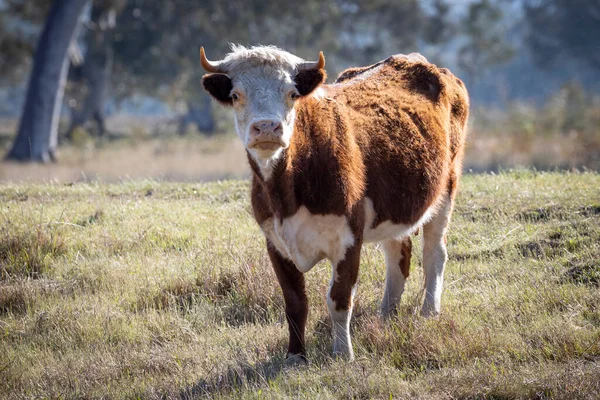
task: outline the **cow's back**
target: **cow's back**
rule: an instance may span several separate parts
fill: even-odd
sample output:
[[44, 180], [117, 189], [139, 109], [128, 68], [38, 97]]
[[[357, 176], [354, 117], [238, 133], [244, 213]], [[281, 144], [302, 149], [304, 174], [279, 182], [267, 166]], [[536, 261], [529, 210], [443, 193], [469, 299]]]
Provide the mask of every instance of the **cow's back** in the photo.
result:
[[394, 223], [410, 224], [416, 222], [447, 188], [455, 184], [462, 157], [468, 114], [468, 95], [461, 81], [446, 69], [441, 69], [429, 63], [420, 55], [412, 54], [408, 56], [396, 55], [371, 66], [346, 70], [338, 78], [335, 84], [327, 87], [326, 95], [345, 108], [353, 133], [362, 151], [366, 172], [366, 196], [371, 199], [376, 215], [373, 225], [388, 220]]

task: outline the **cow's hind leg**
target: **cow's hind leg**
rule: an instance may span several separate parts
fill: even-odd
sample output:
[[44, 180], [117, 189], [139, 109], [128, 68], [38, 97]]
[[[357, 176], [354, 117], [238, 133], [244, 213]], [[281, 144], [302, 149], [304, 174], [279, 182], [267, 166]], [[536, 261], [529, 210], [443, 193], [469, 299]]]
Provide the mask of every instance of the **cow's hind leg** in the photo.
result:
[[382, 242], [385, 257], [386, 267], [386, 282], [385, 291], [381, 307], [381, 313], [383, 317], [389, 317], [395, 313], [404, 290], [405, 282], [409, 275], [412, 245], [410, 237], [407, 237], [401, 240], [391, 239]]
[[302, 362], [306, 362], [305, 343], [304, 335], [308, 312], [308, 302], [305, 289], [305, 281], [304, 276], [296, 267], [294, 263], [282, 257], [272, 245], [268, 242], [267, 246], [269, 255], [278, 280], [282, 289], [285, 303], [285, 312], [289, 330], [289, 344], [286, 359], [291, 363]]
[[334, 343], [333, 350], [335, 356], [340, 356], [352, 361], [354, 355], [350, 335], [350, 323], [353, 305], [353, 299], [357, 282], [360, 257], [361, 244], [356, 244], [346, 251], [345, 259], [333, 266], [333, 271], [330, 288], [327, 298], [327, 303], [331, 317], [333, 338]]
[[441, 297], [442, 291], [444, 270], [447, 259], [446, 240], [446, 232], [452, 210], [452, 196], [446, 196], [440, 205], [436, 214], [423, 228], [423, 261], [425, 276], [425, 297], [421, 313], [424, 316], [431, 316], [439, 314], [441, 305]]

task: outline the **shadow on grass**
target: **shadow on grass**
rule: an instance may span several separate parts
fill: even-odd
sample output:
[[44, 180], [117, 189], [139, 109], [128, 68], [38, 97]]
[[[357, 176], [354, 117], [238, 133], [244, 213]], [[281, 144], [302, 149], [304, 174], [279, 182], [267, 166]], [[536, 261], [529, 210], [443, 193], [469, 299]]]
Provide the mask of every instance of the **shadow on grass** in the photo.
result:
[[202, 379], [193, 385], [182, 390], [179, 394], [179, 399], [192, 399], [200, 397], [212, 397], [218, 394], [224, 395], [243, 388], [256, 388], [260, 386], [269, 386], [269, 381], [275, 378], [282, 373], [289, 369], [295, 367], [286, 367], [283, 357], [273, 357], [271, 360], [258, 363], [254, 365], [238, 365], [230, 367], [227, 371], [210, 380]]
[[335, 361], [331, 355], [332, 345], [329, 326], [324, 318], [317, 323], [317, 327], [312, 338], [306, 341], [308, 364], [299, 363], [292, 365], [287, 365], [284, 356], [287, 345], [287, 339], [279, 343], [276, 347], [278, 348], [277, 355], [271, 354], [269, 359], [252, 365], [242, 362], [232, 365], [223, 373], [210, 372], [211, 377], [203, 378], [194, 384], [181, 390], [178, 397], [182, 399], [209, 398], [220, 396], [228, 397], [241, 390], [248, 390], [255, 392], [261, 388], [271, 388], [271, 382], [279, 376], [286, 373], [311, 367], [323, 368]]

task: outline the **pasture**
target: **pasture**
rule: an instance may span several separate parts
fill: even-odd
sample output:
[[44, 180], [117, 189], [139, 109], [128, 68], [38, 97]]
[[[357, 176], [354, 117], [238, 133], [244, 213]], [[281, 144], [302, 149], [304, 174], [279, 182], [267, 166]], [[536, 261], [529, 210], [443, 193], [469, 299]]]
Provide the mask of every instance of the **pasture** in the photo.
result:
[[234, 180], [209, 183], [175, 183], [137, 180], [106, 183], [3, 183], [0, 187], [0, 398], [102, 398], [600, 398], [600, 176], [596, 173], [547, 173], [516, 169], [495, 174], [464, 175], [448, 237], [449, 254], [440, 318], [424, 319], [418, 313], [423, 294], [420, 240], [414, 240], [411, 274], [397, 318], [383, 322], [377, 315], [386, 276], [383, 254], [376, 244], [363, 248], [355, 312], [351, 324], [356, 360], [351, 363], [331, 358], [330, 323], [325, 302], [331, 267], [323, 261], [306, 276], [311, 309], [307, 329], [308, 367], [284, 367], [287, 333], [281, 293], [264, 248], [264, 240], [250, 213], [248, 182]]

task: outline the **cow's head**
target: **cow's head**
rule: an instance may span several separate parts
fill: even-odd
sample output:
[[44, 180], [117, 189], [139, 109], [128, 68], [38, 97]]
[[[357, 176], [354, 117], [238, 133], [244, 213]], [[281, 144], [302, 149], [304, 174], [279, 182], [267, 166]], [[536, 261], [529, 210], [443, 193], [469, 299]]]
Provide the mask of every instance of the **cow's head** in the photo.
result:
[[222, 61], [210, 61], [206, 58], [203, 47], [200, 49], [201, 63], [204, 69], [210, 73], [202, 78], [203, 87], [219, 102], [234, 109], [237, 133], [243, 141], [246, 148], [262, 169], [269, 167], [278, 159], [284, 149], [288, 147], [293, 133], [295, 117], [295, 105], [298, 100], [314, 91], [326, 78], [324, 54], [319, 53], [319, 61], [307, 62], [289, 53], [272, 46], [263, 46], [248, 48], [233, 45], [231, 52]]

